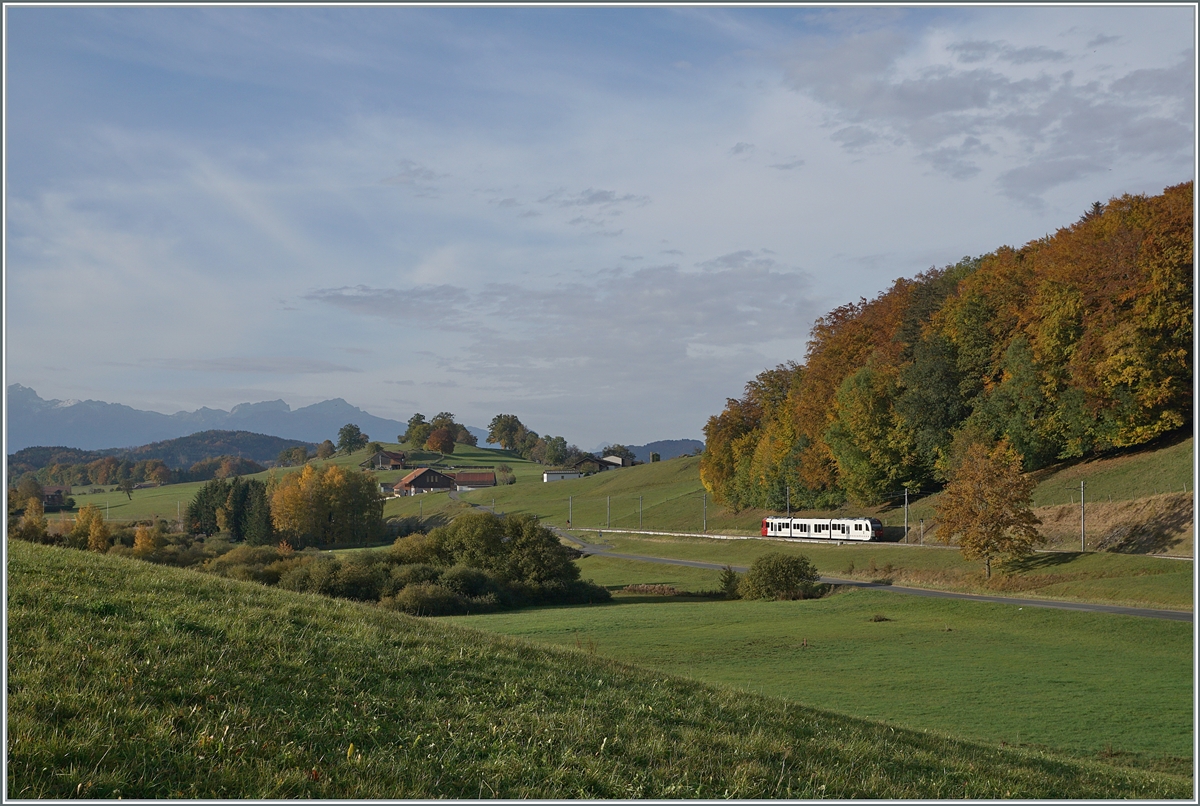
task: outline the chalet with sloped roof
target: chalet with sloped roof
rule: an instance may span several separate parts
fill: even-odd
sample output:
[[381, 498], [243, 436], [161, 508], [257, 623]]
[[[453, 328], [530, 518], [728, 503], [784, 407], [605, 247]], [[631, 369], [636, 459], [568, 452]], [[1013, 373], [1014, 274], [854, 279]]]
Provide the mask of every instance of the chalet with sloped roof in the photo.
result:
[[406, 476], [394, 486], [395, 495], [407, 496], [425, 493], [446, 491], [455, 489], [456, 483], [454, 478], [429, 468], [418, 468]]
[[388, 470], [405, 469], [406, 465], [406, 456], [405, 452], [380, 450], [366, 460], [360, 463], [360, 467], [365, 469], [380, 470]]

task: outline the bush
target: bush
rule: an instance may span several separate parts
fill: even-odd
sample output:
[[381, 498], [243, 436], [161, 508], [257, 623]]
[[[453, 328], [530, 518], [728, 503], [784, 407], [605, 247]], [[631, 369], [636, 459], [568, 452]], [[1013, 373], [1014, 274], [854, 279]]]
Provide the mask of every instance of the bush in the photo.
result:
[[795, 556], [772, 551], [755, 560], [741, 581], [739, 588], [740, 595], [747, 599], [775, 599], [780, 600], [813, 598], [819, 594], [819, 574], [808, 558], [802, 555]]
[[439, 581], [440, 585], [467, 598], [481, 597], [490, 594], [495, 594], [497, 586], [493, 579], [487, 574], [479, 569], [461, 565], [457, 565], [443, 572]]
[[725, 594], [727, 598], [736, 599], [740, 597], [739, 590], [741, 580], [741, 576], [733, 569], [731, 565], [726, 565], [721, 574], [719, 582], [722, 590]]
[[327, 594], [332, 596], [360, 601], [375, 601], [380, 599], [383, 586], [387, 577], [387, 571], [383, 565], [374, 563], [352, 562], [340, 564], [329, 583]]
[[386, 597], [381, 600], [381, 605], [387, 608], [419, 616], [461, 615], [468, 612], [469, 604], [463, 597], [439, 585], [432, 583], [415, 583], [407, 586], [392, 597]]

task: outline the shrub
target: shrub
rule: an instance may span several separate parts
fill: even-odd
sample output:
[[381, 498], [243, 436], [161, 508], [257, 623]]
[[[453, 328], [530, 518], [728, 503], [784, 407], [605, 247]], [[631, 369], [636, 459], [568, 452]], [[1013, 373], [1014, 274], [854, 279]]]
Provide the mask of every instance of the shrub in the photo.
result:
[[739, 587], [740, 596], [749, 599], [796, 599], [811, 598], [817, 595], [819, 574], [808, 558], [802, 555], [795, 556], [772, 551], [755, 560], [743, 578]]
[[736, 599], [740, 597], [739, 590], [741, 579], [740, 575], [733, 569], [731, 565], [726, 565], [722, 572], [719, 580], [721, 588], [727, 597], [731, 599]]
[[467, 598], [479, 597], [495, 593], [496, 584], [489, 575], [479, 569], [461, 565], [457, 565], [443, 572], [439, 581], [440, 585]]
[[462, 615], [468, 612], [469, 604], [463, 597], [439, 585], [432, 583], [415, 583], [407, 586], [392, 597], [386, 597], [380, 601], [382, 606], [414, 615], [424, 616]]
[[376, 563], [351, 562], [340, 564], [329, 583], [327, 594], [336, 597], [364, 601], [374, 601], [379, 599], [387, 574], [384, 566]]
[[273, 546], [260, 546], [240, 545], [225, 553], [208, 561], [203, 569], [220, 576], [272, 585], [278, 583], [280, 574], [278, 570], [267, 570], [280, 559], [279, 549]]

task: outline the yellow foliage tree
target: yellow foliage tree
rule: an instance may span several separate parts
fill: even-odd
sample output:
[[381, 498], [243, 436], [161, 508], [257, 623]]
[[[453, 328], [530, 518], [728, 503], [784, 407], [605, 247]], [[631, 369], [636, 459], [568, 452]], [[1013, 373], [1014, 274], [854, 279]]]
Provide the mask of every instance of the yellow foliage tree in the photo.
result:
[[986, 577], [990, 578], [992, 558], [1015, 559], [1029, 555], [1042, 538], [1036, 527], [1040, 522], [1030, 508], [1035, 481], [1021, 472], [1021, 457], [1005, 439], [991, 449], [979, 442], [970, 446], [962, 463], [943, 492], [938, 508], [938, 538], [947, 544], [956, 535], [965, 559], [984, 559]]
[[87, 550], [103, 553], [107, 552], [111, 544], [111, 534], [107, 524], [100, 518], [96, 518], [91, 521], [89, 526]]
[[48, 524], [45, 517], [42, 501], [39, 497], [33, 496], [27, 500], [22, 518], [17, 528], [17, 533], [13, 536], [36, 543], [46, 537]]

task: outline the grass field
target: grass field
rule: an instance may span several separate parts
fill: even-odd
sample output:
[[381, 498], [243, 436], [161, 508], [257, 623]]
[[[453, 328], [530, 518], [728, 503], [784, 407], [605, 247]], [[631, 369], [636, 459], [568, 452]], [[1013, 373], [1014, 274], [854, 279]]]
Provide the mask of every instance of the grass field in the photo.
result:
[[[1073, 754], [1187, 772], [1192, 766], [1193, 716], [1193, 645], [1191, 624], [1127, 617], [904, 596], [869, 590], [852, 590], [815, 601], [751, 602], [626, 595], [599, 609], [550, 608], [527, 612], [466, 617], [455, 622], [560, 646], [586, 645], [605, 657], [868, 719], [1014, 746], [1046, 747]], [[595, 557], [581, 561], [585, 577], [615, 588], [637, 583], [671, 584], [683, 590], [716, 589], [716, 572]]]
[[[746, 567], [765, 553], [777, 551], [807, 556], [824, 576], [866, 580], [890, 579], [894, 584], [972, 593], [986, 593], [1181, 610], [1193, 609], [1194, 568], [1191, 562], [1144, 556], [1107, 553], [1040, 553], [1014, 566], [1012, 575], [998, 567], [990, 581], [984, 579], [981, 563], [968, 561], [955, 548], [930, 548], [878, 543], [833, 545], [762, 540], [720, 540], [684, 537], [623, 535], [607, 532], [602, 541], [616, 553], [699, 561]], [[582, 538], [594, 542], [597, 536], [592, 532]]]
[[[14, 542], [8, 544], [7, 793], [8, 798], [620, 798], [1190, 798], [1194, 789], [1188, 776], [1126, 768], [1025, 748], [1005, 748], [851, 718], [798, 705], [796, 700], [705, 684], [567, 648], [555, 648], [405, 616], [366, 605], [323, 599], [111, 556]], [[550, 620], [637, 612], [620, 606], [522, 614], [548, 625]], [[750, 606], [741, 611], [761, 620], [766, 640], [778, 640], [779, 613]], [[918, 635], [917, 625], [897, 621], [869, 626]], [[957, 622], [966, 633], [966, 639], [976, 627], [965, 617]]]

